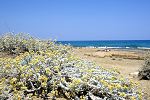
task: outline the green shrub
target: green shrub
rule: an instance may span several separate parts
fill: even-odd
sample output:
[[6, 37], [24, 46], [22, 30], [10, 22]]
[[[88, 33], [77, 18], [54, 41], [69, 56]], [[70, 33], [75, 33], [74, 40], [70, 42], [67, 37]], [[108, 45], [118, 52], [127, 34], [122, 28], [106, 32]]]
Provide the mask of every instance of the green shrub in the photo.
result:
[[150, 52], [148, 52], [145, 58], [145, 62], [143, 66], [139, 72], [139, 76], [141, 80], [142, 79], [150, 80]]

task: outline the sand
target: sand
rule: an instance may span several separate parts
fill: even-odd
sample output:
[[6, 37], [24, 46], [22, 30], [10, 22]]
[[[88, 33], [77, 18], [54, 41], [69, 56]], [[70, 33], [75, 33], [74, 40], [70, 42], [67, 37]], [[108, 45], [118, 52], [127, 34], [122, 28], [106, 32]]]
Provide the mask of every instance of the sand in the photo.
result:
[[146, 53], [146, 51], [142, 50], [129, 50], [115, 49], [111, 49], [111, 50], [107, 52], [102, 49], [96, 48], [74, 48], [73, 50], [76, 56], [81, 58], [84, 59], [91, 61], [102, 67], [106, 68], [110, 68], [110, 69], [115, 67], [120, 73], [123, 77], [131, 79], [135, 82], [137, 82], [139, 83], [139, 87], [142, 88], [143, 91], [145, 96], [150, 100], [150, 81], [148, 80], [139, 80], [139, 78], [137, 76], [139, 70], [142, 66], [144, 63], [144, 57]]

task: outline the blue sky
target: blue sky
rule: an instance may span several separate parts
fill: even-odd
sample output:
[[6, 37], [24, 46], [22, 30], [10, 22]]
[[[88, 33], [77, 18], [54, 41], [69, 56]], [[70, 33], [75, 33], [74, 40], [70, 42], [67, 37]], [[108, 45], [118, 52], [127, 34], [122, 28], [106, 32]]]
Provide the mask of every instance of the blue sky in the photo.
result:
[[150, 40], [150, 0], [0, 0], [0, 33], [11, 31], [16, 32], [23, 32], [32, 34], [34, 36], [44, 39], [50, 38], [60, 40], [142, 40]]

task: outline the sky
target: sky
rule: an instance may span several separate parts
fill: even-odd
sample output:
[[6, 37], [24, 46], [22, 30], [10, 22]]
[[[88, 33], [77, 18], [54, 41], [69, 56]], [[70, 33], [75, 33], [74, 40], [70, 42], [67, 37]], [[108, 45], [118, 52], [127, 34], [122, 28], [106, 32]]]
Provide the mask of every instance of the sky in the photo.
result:
[[33, 36], [43, 39], [47, 39], [66, 40], [150, 40], [150, 0], [0, 0], [0, 34], [7, 32], [12, 32], [16, 33], [20, 32], [29, 33]]

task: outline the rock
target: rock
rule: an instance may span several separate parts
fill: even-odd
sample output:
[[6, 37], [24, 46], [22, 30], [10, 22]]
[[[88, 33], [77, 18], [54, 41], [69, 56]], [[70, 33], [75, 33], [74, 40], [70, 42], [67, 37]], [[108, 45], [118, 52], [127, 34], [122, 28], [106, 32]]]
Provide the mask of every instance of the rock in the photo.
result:
[[139, 73], [140, 72], [135, 72], [128, 74], [134, 78], [137, 78]]

